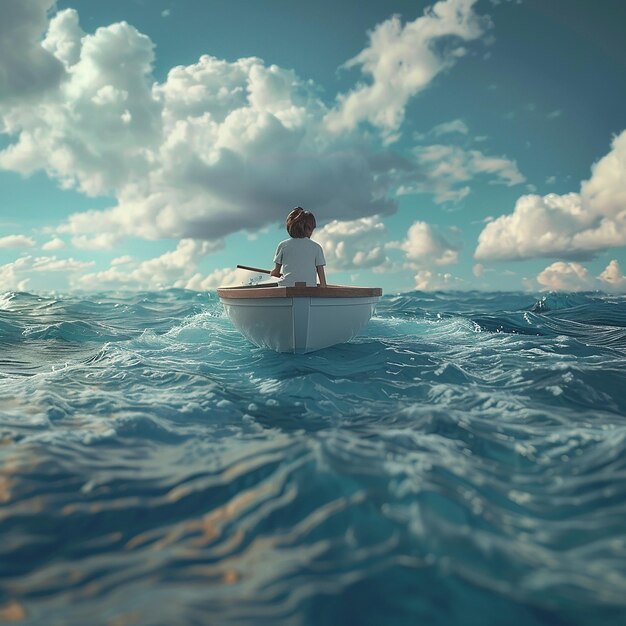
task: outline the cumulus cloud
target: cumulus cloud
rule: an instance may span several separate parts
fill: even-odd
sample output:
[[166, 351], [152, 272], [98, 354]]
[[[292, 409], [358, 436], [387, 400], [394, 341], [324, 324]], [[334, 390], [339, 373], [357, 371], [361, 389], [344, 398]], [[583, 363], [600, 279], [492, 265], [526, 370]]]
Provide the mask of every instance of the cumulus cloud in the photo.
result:
[[29, 280], [27, 274], [31, 264], [32, 257], [21, 257], [15, 261], [4, 265], [0, 265], [0, 291], [16, 290], [17, 291], [25, 291]]
[[562, 291], [584, 291], [597, 290], [620, 293], [626, 293], [626, 278], [623, 274], [617, 260], [612, 260], [602, 272], [595, 278], [587, 268], [577, 262], [556, 262], [545, 268], [537, 277], [537, 282], [543, 290]]
[[414, 269], [437, 266], [444, 266], [457, 263], [460, 244], [452, 243], [438, 230], [427, 222], [417, 221], [410, 226], [405, 240], [388, 244], [391, 247], [399, 248], [405, 252], [407, 261], [410, 267]]
[[200, 273], [196, 273], [185, 282], [184, 287], [187, 289], [202, 291], [213, 290], [221, 286], [234, 286], [248, 284], [253, 275], [250, 272], [238, 269], [226, 268], [221, 268], [213, 271], [209, 275], [205, 276]]
[[413, 151], [416, 163], [415, 172], [406, 172], [402, 175], [398, 195], [427, 192], [434, 193], [436, 203], [458, 202], [470, 194], [469, 182], [478, 176], [490, 176], [490, 183], [511, 186], [519, 184], [525, 181], [515, 162], [505, 157], [494, 157], [477, 150], [467, 150], [458, 146], [436, 144], [415, 147]]
[[613, 139], [611, 151], [593, 166], [590, 179], [582, 183], [579, 193], [522, 196], [517, 201], [513, 213], [499, 217], [485, 227], [480, 235], [475, 255], [476, 259], [523, 259], [554, 256], [575, 260], [583, 260], [607, 249], [626, 245], [626, 130]]
[[612, 260], [598, 277], [606, 286], [607, 289], [611, 291], [626, 292], [626, 277], [622, 272], [617, 260]]
[[42, 249], [46, 251], [57, 250], [64, 249], [66, 246], [65, 242], [61, 239], [57, 237], [55, 237], [42, 245]]
[[424, 15], [403, 25], [397, 15], [380, 24], [369, 33], [369, 46], [345, 64], [345, 68], [360, 67], [362, 72], [371, 79], [371, 83], [360, 85], [350, 92], [339, 96], [337, 105], [326, 117], [327, 128], [332, 132], [352, 130], [361, 122], [366, 121], [380, 129], [388, 140], [395, 139], [397, 130], [403, 120], [405, 107], [409, 98], [424, 90], [438, 74], [451, 68], [466, 52], [463, 42], [470, 42], [481, 37], [489, 26], [488, 18], [477, 15], [473, 10], [476, 0], [444, 0], [425, 10]]
[[28, 174], [40, 168], [55, 177], [66, 187], [74, 186], [91, 196], [117, 192], [149, 172], [149, 150], [159, 145], [160, 109], [152, 94], [151, 66], [153, 59], [153, 46], [148, 37], [140, 34], [131, 26], [123, 22], [99, 29], [92, 35], [85, 35], [78, 25], [78, 16], [72, 8], [57, 14], [52, 20], [43, 45], [64, 69], [65, 75], [56, 92], [46, 94], [36, 103], [12, 107], [3, 115], [5, 132], [18, 136], [18, 140], [0, 153], [0, 167]]
[[[111, 208], [74, 214], [56, 231], [79, 249], [111, 249], [125, 236], [181, 240], [175, 251], [144, 262], [122, 256], [106, 270], [72, 277], [73, 285], [84, 288], [177, 286], [193, 288], [211, 288], [241, 277], [224, 268], [204, 277], [197, 269], [199, 258], [221, 247], [223, 236], [242, 230], [252, 231], [285, 218], [285, 211], [296, 203], [313, 207], [320, 222], [331, 221], [315, 233], [327, 250], [329, 266], [338, 270], [391, 268], [383, 241], [386, 235], [381, 217], [396, 211], [393, 191], [434, 193], [436, 202], [456, 201], [468, 195], [470, 180], [481, 175], [510, 186], [524, 180], [514, 161], [452, 146], [419, 146], [407, 158], [380, 148], [380, 138], [355, 131], [362, 121], [379, 128], [385, 141], [396, 137], [409, 98], [419, 93], [465, 53], [464, 44], [482, 37], [490, 22], [473, 11], [477, 0], [442, 0], [414, 21], [403, 25], [396, 16], [373, 29], [367, 48], [346, 64], [359, 67], [372, 80], [339, 97], [333, 109], [324, 104], [317, 86], [292, 72], [253, 57], [227, 61], [206, 55], [193, 64], [173, 68], [160, 84], [153, 75], [154, 47], [150, 39], [125, 21], [85, 33], [74, 9], [66, 9], [51, 17], [46, 31], [48, 0], [23, 0], [22, 23], [28, 23], [20, 60], [4, 55], [0, 61], [5, 96], [0, 103], [0, 129], [15, 140], [0, 152], [0, 167], [27, 175], [41, 169], [67, 188], [74, 188], [90, 196], [114, 196], [115, 202]], [[457, 263], [459, 247], [431, 226], [417, 222], [398, 245], [412, 269], [431, 272], [430, 282], [444, 280], [431, 268]], [[47, 67], [46, 80], [39, 80], [35, 99], [11, 79], [20, 66], [30, 64], [35, 73]], [[458, 118], [435, 127], [430, 136], [468, 135], [468, 127]], [[42, 246], [47, 250], [60, 249], [64, 241], [58, 237]]]
[[463, 280], [457, 277], [454, 277], [450, 272], [442, 273], [434, 272], [431, 270], [420, 270], [415, 276], [415, 289], [421, 291], [430, 291], [447, 290], [457, 288], [463, 285]]
[[63, 273], [71, 276], [93, 266], [94, 262], [79, 261], [72, 258], [60, 259], [54, 256], [46, 256], [34, 257], [30, 255], [26, 255], [12, 262], [0, 266], [0, 290], [15, 290], [24, 291], [34, 276], [52, 273]]
[[329, 136], [322, 128], [327, 110], [312, 82], [300, 79], [293, 71], [267, 65], [256, 57], [229, 62], [205, 55], [195, 64], [173, 68], [163, 83], [156, 83], [152, 73], [153, 45], [150, 39], [125, 22], [97, 29], [92, 35], [82, 32], [75, 9], [67, 9], [54, 15], [42, 46], [64, 68], [64, 77], [55, 93], [49, 93], [35, 104], [3, 109], [4, 131], [18, 138], [0, 153], [0, 167], [27, 174], [42, 168], [66, 187], [74, 187], [89, 195], [113, 195], [118, 203], [109, 210], [84, 212], [71, 216], [59, 231], [76, 237], [75, 246], [112, 246], [114, 238], [130, 235], [148, 238], [192, 238], [217, 240], [237, 230], [252, 230], [283, 218], [285, 210], [296, 202], [314, 207], [321, 221], [339, 216], [345, 219], [394, 212], [397, 203], [389, 199], [390, 181], [383, 174], [388, 165], [368, 142]]
[[41, 38], [48, 24], [47, 13], [54, 4], [54, 0], [21, 0], [17, 1], [3, 0], [1, 5], [0, 34], [0, 109], [6, 104], [16, 104], [21, 101], [38, 95], [57, 86], [63, 77], [63, 68], [59, 60], [41, 45]]
[[[69, 237], [76, 248], [111, 249], [125, 236], [209, 240], [216, 249], [224, 236], [240, 230], [252, 231], [283, 219], [285, 211], [296, 203], [313, 207], [320, 221], [354, 222], [357, 232], [351, 241], [328, 232], [330, 247], [343, 240], [343, 254], [336, 263], [375, 267], [386, 258], [381, 250], [371, 249], [359, 258], [356, 240], [368, 229], [357, 220], [387, 215], [397, 210], [393, 192], [424, 191], [435, 194], [438, 202], [460, 199], [469, 193], [469, 179], [482, 173], [506, 185], [523, 178], [512, 161], [458, 148], [425, 145], [408, 158], [381, 149], [379, 140], [366, 133], [352, 133], [357, 123], [366, 120], [379, 127], [387, 138], [398, 130], [408, 98], [420, 92], [441, 72], [453, 66], [464, 52], [463, 43], [480, 38], [490, 22], [473, 11], [476, 0], [442, 0], [411, 23], [402, 25], [396, 16], [372, 30], [368, 47], [347, 64], [360, 66], [373, 82], [342, 95], [332, 111], [321, 99], [318, 87], [293, 72], [252, 57], [230, 62], [206, 55], [193, 64], [173, 68], [161, 84], [153, 76], [154, 46], [149, 38], [124, 21], [84, 33], [75, 9], [60, 10], [51, 18], [45, 35], [46, 11], [53, 3], [42, 0], [24, 0], [22, 18], [34, 56], [24, 53], [20, 62], [40, 67], [47, 58], [57, 69], [37, 100], [15, 100], [22, 92], [12, 83], [5, 83], [12, 96], [0, 104], [0, 129], [15, 141], [0, 152], [0, 167], [27, 175], [41, 169], [67, 188], [75, 188], [88, 195], [115, 197], [114, 207], [73, 214], [57, 231]], [[435, 136], [468, 131], [460, 119], [437, 126]], [[13, 72], [21, 64], [7, 57]]]
[[[72, 237], [72, 244], [76, 249], [93, 250], [109, 250], [115, 247], [121, 238], [120, 234], [105, 232], [94, 236], [80, 235]], [[69, 230], [65, 225], [59, 229], [62, 232], [67, 232]]]
[[134, 261], [133, 257], [129, 255], [122, 255], [122, 256], [114, 258], [111, 262], [111, 266], [125, 265]]
[[87, 290], [102, 289], [160, 289], [174, 287], [185, 288], [196, 272], [199, 261], [205, 256], [214, 250], [218, 244], [205, 241], [198, 241], [190, 239], [183, 239], [178, 244], [175, 250], [167, 252], [157, 257], [142, 261], [137, 261], [127, 255], [114, 259], [107, 270], [88, 273], [76, 277], [71, 284], [75, 287]]
[[35, 241], [30, 237], [22, 235], [8, 235], [6, 236], [0, 237], [0, 249], [13, 248], [31, 247], [35, 245]]
[[342, 221], [334, 220], [314, 233], [314, 237], [323, 247], [329, 271], [352, 270], [369, 268], [380, 271], [390, 266], [391, 262], [385, 253], [385, 241], [387, 234], [386, 228], [377, 216], [348, 221]]

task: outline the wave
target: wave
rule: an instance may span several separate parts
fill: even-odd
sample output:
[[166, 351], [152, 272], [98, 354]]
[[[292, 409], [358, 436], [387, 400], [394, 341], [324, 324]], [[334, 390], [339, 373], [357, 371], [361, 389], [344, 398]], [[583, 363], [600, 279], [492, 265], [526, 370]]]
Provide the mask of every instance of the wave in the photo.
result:
[[384, 297], [366, 331], [352, 342], [307, 355], [280, 355], [251, 346], [232, 327], [213, 294], [173, 290], [155, 293], [55, 296], [15, 293], [0, 298], [0, 615], [23, 615], [23, 623], [91, 624], [94, 615], [124, 623], [206, 623], [208, 615], [219, 624], [413, 624], [617, 624], [626, 616], [626, 447], [625, 298], [600, 294], [411, 293]]

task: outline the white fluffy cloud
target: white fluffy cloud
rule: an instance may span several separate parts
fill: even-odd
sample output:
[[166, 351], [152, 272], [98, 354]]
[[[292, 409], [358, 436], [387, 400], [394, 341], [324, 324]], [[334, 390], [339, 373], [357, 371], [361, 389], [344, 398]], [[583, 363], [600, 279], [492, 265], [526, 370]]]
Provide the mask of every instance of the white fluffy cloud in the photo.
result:
[[55, 237], [42, 245], [42, 249], [46, 251], [64, 249], [66, 246], [65, 242], [61, 239], [57, 237]]
[[[391, 198], [399, 185], [404, 193], [417, 190], [435, 194], [437, 202], [460, 199], [469, 193], [469, 180], [483, 173], [509, 185], [524, 180], [512, 161], [447, 146], [424, 146], [408, 159], [381, 149], [379, 140], [368, 133], [353, 132], [361, 120], [375, 124], [387, 139], [398, 132], [408, 99], [426, 88], [436, 75], [453, 66], [464, 53], [463, 43], [479, 39], [489, 26], [489, 18], [474, 13], [475, 0], [441, 0], [413, 22], [402, 25], [396, 16], [372, 30], [368, 46], [346, 65], [359, 66], [373, 81], [340, 96], [332, 110], [320, 98], [320, 89], [292, 72], [252, 57], [230, 62], [205, 55], [194, 64], [172, 68], [164, 82], [156, 82], [153, 74], [154, 46], [150, 39], [123, 21], [86, 34], [73, 8], [57, 12], [45, 27], [50, 0], [21, 0], [19, 9], [12, 8], [13, 24], [22, 24], [25, 35], [19, 59], [9, 54], [0, 61], [8, 96], [0, 101], [0, 131], [14, 137], [14, 142], [0, 152], [0, 167], [26, 174], [42, 169], [61, 184], [92, 196], [112, 196], [117, 200], [109, 210], [77, 212], [58, 228], [77, 248], [109, 249], [125, 237], [211, 240], [217, 244], [225, 235], [242, 230], [251, 231], [283, 219], [286, 210], [295, 204], [314, 207], [319, 221], [357, 222], [394, 212], [398, 203]], [[352, 240], [328, 233], [329, 245], [343, 240], [345, 257], [337, 258], [337, 264], [376, 267], [385, 257], [376, 246], [360, 256], [356, 240], [365, 234], [361, 224]], [[27, 66], [35, 73], [47, 68], [48, 82], [41, 81], [35, 101], [6, 76], [28, 75]], [[468, 132], [461, 119], [437, 127], [435, 135]]]
[[469, 182], [478, 176], [490, 176], [492, 183], [512, 186], [526, 181], [515, 162], [505, 157], [494, 157], [477, 150], [467, 150], [458, 146], [435, 144], [416, 147], [413, 152], [417, 166], [415, 172], [407, 173], [404, 181], [397, 190], [399, 195], [420, 192], [429, 192], [434, 194], [436, 203], [458, 202], [468, 195], [470, 191]]
[[334, 220], [314, 233], [314, 237], [323, 247], [329, 271], [350, 270], [372, 268], [374, 271], [389, 267], [390, 261], [385, 253], [385, 242], [387, 231], [384, 225], [377, 216], [348, 221], [342, 221]]
[[520, 197], [512, 214], [502, 216], [489, 223], [480, 234], [475, 256], [479, 260], [498, 259], [523, 259], [554, 256], [569, 259], [586, 259], [601, 251], [626, 245], [626, 130], [613, 139], [611, 151], [593, 166], [591, 178], [581, 184], [580, 192], [562, 195], [550, 194], [545, 196], [529, 195]]
[[75, 186], [88, 195], [115, 193], [149, 172], [149, 151], [160, 144], [160, 109], [152, 94], [151, 64], [153, 59], [152, 42], [127, 24], [121, 23], [99, 29], [92, 35], [84, 34], [78, 25], [78, 16], [74, 10], [68, 9], [57, 14], [52, 20], [43, 46], [64, 69], [64, 78], [56, 91], [45, 94], [35, 103], [2, 108], [5, 132], [18, 136], [18, 140], [0, 153], [0, 167], [28, 174], [41, 168], [67, 186]]
[[21, 257], [15, 261], [4, 265], [0, 265], [0, 291], [12, 290], [25, 291], [29, 280], [28, 273], [32, 265], [32, 257]]
[[215, 289], [221, 286], [234, 286], [248, 284], [251, 279], [254, 275], [247, 271], [229, 268], [221, 268], [215, 270], [205, 277], [198, 272], [185, 281], [184, 287], [188, 289], [202, 291]]
[[618, 262], [616, 259], [612, 260], [598, 277], [599, 280], [604, 284], [606, 289], [610, 291], [615, 291], [623, 293], [626, 292], [626, 277], [622, 272]]
[[426, 291], [448, 290], [460, 287], [463, 283], [462, 279], [455, 277], [450, 273], [442, 273], [434, 272], [431, 270], [420, 270], [415, 276], [415, 290]]
[[594, 277], [586, 267], [576, 262], [556, 262], [545, 268], [537, 277], [537, 282], [543, 290], [564, 291], [584, 291], [597, 290], [620, 293], [626, 292], [626, 278], [623, 274], [617, 260], [612, 260], [598, 277]]
[[71, 285], [85, 290], [102, 289], [129, 289], [150, 288], [157, 289], [173, 287], [185, 288], [196, 273], [198, 262], [205, 256], [214, 250], [217, 244], [208, 242], [202, 242], [190, 239], [183, 239], [178, 244], [175, 250], [167, 252], [158, 257], [142, 261], [136, 261], [129, 256], [119, 257], [113, 260], [109, 269], [76, 276]]
[[30, 237], [22, 235], [8, 235], [6, 236], [0, 237], [0, 249], [12, 248], [31, 247], [35, 245], [35, 241]]
[[403, 119], [405, 106], [409, 98], [424, 90], [439, 73], [453, 66], [466, 52], [463, 43], [475, 40], [482, 36], [489, 25], [489, 20], [476, 14], [473, 9], [477, 0], [444, 0], [425, 10], [423, 16], [403, 25], [397, 15], [380, 24], [369, 33], [369, 46], [344, 65], [348, 68], [359, 66], [364, 74], [372, 79], [368, 85], [360, 85], [350, 92], [338, 97], [337, 107], [328, 113], [326, 120], [327, 127], [332, 133], [354, 129], [361, 121], [366, 121], [382, 130], [388, 140], [392, 140]]
[[452, 243], [438, 230], [427, 222], [417, 221], [410, 226], [405, 241], [389, 243], [389, 247], [399, 248], [405, 252], [409, 266], [416, 269], [430, 268], [434, 266], [444, 266], [457, 263], [460, 244]]
[[266, 65], [258, 57], [229, 62], [205, 55], [195, 64], [173, 68], [163, 83], [155, 83], [152, 71], [153, 45], [150, 39], [125, 22], [97, 29], [92, 35], [81, 31], [76, 10], [68, 9], [55, 14], [41, 47], [42, 54], [50, 56], [64, 69], [63, 80], [36, 103], [5, 104], [0, 110], [4, 130], [18, 139], [0, 153], [0, 167], [27, 174], [42, 169], [68, 187], [75, 187], [89, 195], [115, 195], [118, 203], [109, 210], [75, 213], [59, 231], [75, 237], [75, 245], [107, 247], [116, 238], [132, 235], [149, 238], [192, 238], [214, 240], [241, 229], [254, 229], [284, 218], [284, 211], [296, 203], [314, 207], [321, 220], [340, 216], [345, 219], [394, 212], [396, 204], [388, 198], [390, 183], [381, 173], [381, 160], [373, 146], [362, 141], [330, 136], [322, 130], [327, 107], [319, 100], [316, 87], [289, 70]]
[[44, 276], [40, 286], [46, 285], [45, 276], [51, 273], [63, 273], [71, 277], [93, 266], [94, 262], [79, 261], [72, 258], [60, 259], [54, 256], [48, 256], [34, 257], [30, 255], [26, 255], [13, 262], [0, 266], [0, 290], [25, 290], [30, 281], [37, 275]]

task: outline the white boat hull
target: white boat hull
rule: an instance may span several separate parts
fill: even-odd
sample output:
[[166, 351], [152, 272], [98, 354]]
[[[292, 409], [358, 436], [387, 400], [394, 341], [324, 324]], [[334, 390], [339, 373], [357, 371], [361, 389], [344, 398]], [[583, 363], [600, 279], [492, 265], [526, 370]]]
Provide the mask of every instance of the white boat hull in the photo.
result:
[[224, 297], [220, 292], [220, 300], [233, 324], [247, 339], [257, 346], [280, 352], [307, 353], [349, 341], [365, 327], [372, 315], [379, 296], [339, 297], [276, 297], [258, 298]]

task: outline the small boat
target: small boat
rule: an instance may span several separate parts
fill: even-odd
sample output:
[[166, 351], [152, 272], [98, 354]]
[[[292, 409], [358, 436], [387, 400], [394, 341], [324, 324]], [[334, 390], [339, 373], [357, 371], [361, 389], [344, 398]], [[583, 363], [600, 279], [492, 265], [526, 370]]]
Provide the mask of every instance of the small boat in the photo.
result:
[[307, 353], [349, 341], [366, 326], [382, 293], [382, 288], [340, 286], [310, 287], [297, 285], [292, 287], [271, 284], [245, 287], [220, 287], [217, 291], [220, 300], [233, 324], [246, 338], [257, 346], [271, 349], [278, 352]]

